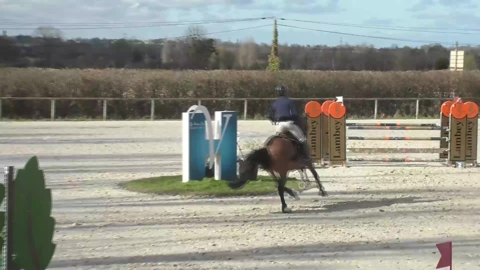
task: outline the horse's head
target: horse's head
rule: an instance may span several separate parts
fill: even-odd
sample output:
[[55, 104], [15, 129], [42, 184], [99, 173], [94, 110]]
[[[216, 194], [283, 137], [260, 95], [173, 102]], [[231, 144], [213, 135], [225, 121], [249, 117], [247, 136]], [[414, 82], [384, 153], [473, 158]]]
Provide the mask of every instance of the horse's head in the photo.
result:
[[247, 163], [245, 160], [242, 160], [238, 161], [239, 165], [238, 172], [239, 170], [239, 175], [235, 181], [232, 181], [228, 183], [229, 187], [233, 189], [239, 189], [243, 187], [250, 179], [251, 181], [251, 172]]
[[251, 180], [255, 180], [256, 178], [256, 171], [258, 170], [258, 166], [257, 165], [247, 161], [243, 160], [239, 162], [239, 177], [241, 181], [245, 182]]
[[229, 183], [229, 187], [236, 189], [243, 187], [249, 180], [256, 180], [259, 165], [267, 166], [265, 165], [270, 163], [263, 159], [268, 158], [268, 152], [264, 147], [259, 149], [255, 150], [250, 153], [245, 160], [238, 161], [239, 165], [238, 172], [239, 170], [239, 176], [237, 181], [233, 181]]

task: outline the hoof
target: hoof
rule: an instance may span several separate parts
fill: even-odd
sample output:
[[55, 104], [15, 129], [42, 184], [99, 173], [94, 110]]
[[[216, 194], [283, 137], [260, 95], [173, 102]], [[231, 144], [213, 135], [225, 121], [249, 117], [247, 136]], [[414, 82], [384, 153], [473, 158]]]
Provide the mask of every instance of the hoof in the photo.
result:
[[319, 191], [318, 195], [319, 195], [323, 197], [327, 197], [328, 195], [329, 194], [325, 191]]
[[296, 201], [300, 200], [300, 197], [299, 197], [297, 192], [293, 191], [294, 196], [294, 200]]
[[286, 207], [282, 209], [282, 212], [285, 213], [290, 213], [293, 211], [288, 207]]

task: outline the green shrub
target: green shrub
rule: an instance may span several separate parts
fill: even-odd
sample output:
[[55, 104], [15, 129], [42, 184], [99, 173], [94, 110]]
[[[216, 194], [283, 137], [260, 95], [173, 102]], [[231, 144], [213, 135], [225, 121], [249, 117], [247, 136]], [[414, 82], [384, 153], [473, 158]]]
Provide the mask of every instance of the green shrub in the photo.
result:
[[[97, 69], [66, 69], [62, 70], [30, 68], [26, 69], [2, 68], [0, 72], [0, 96], [27, 97], [101, 97], [126, 98], [274, 98], [274, 87], [281, 82], [289, 87], [291, 97], [324, 99], [339, 96], [350, 98], [396, 98], [439, 97], [450, 98], [452, 91], [460, 97], [480, 97], [480, 71], [451, 72], [447, 70], [437, 71], [383, 72], [353, 71], [302, 71], [282, 70], [277, 72], [259, 71], [190, 71]], [[3, 116], [10, 118], [48, 118], [50, 114], [49, 101], [17, 101], [5, 100], [3, 104]], [[61, 118], [66, 117], [84, 117], [93, 118], [102, 116], [102, 101], [56, 101], [56, 115]], [[108, 119], [144, 118], [150, 116], [150, 101], [108, 101]], [[163, 100], [156, 102], [155, 118], [160, 119], [179, 119], [182, 113], [190, 106], [197, 103], [197, 100], [181, 101]], [[415, 116], [415, 101], [379, 101], [378, 114], [385, 117], [400, 116]], [[374, 101], [354, 101], [346, 100], [349, 117], [372, 117], [374, 109]], [[205, 101], [201, 103], [211, 110], [235, 110], [243, 114], [244, 101]], [[248, 101], [248, 117], [264, 116], [270, 101], [266, 100]], [[438, 117], [440, 101], [422, 101], [420, 113], [422, 117]], [[297, 104], [301, 109], [307, 101], [298, 101]]]

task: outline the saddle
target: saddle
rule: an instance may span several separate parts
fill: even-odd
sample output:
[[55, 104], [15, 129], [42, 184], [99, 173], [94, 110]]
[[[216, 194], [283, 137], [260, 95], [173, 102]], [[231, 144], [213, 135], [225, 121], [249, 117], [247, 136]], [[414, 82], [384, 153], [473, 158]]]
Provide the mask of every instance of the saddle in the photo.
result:
[[285, 132], [279, 132], [274, 135], [270, 136], [267, 140], [266, 139], [265, 146], [269, 146], [272, 143], [273, 139], [278, 138], [286, 139], [286, 140], [290, 141], [297, 150], [297, 154], [294, 156], [293, 160], [298, 160], [302, 156], [300, 151], [302, 146], [300, 141], [288, 131], [283, 131]]

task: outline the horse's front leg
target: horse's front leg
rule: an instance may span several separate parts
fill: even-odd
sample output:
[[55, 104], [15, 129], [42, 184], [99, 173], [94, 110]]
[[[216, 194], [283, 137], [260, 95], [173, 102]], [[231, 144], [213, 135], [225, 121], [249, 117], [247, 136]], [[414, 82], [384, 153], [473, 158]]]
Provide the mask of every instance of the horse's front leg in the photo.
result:
[[292, 211], [287, 205], [284, 198], [285, 186], [287, 179], [286, 174], [282, 173], [281, 175], [280, 173], [280, 179], [278, 183], [278, 191], [280, 198], [282, 206], [282, 212], [285, 213], [289, 213]]
[[[284, 189], [285, 193], [286, 192], [296, 200], [300, 200], [300, 199], [297, 193], [291, 189], [285, 186]], [[273, 171], [271, 170], [268, 171], [268, 172], [276, 182], [277, 184], [278, 185], [279, 185], [279, 181], [277, 177]]]

